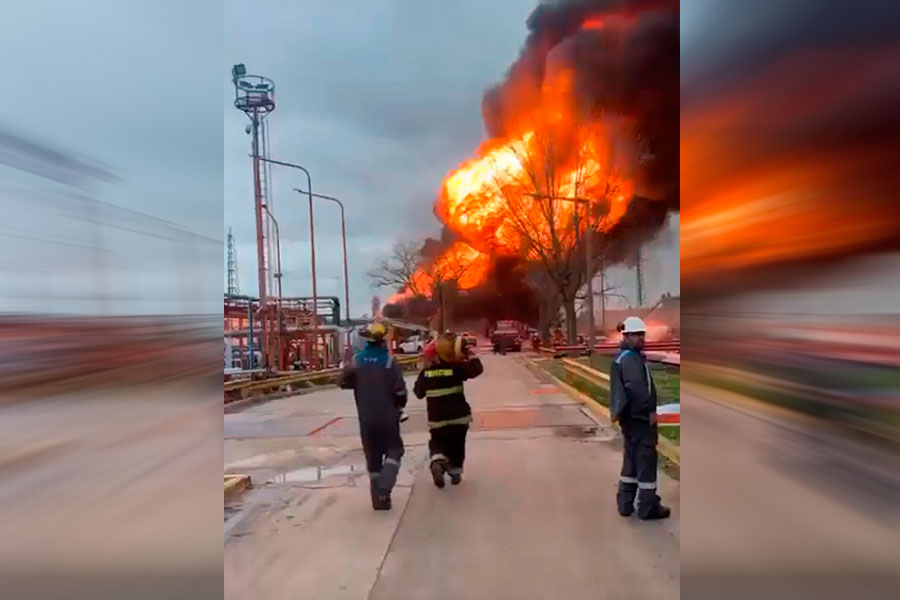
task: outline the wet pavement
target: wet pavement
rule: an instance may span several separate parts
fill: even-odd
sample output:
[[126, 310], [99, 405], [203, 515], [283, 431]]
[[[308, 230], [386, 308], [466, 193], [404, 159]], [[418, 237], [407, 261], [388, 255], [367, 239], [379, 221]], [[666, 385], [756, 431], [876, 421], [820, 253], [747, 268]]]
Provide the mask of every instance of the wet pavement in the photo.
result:
[[621, 453], [613, 431], [590, 420], [577, 402], [527, 370], [516, 355], [485, 356], [485, 375], [465, 385], [475, 414], [468, 441], [466, 471], [462, 485], [436, 490], [427, 472], [427, 422], [423, 402], [411, 396], [402, 432], [407, 449], [390, 512], [372, 512], [352, 394], [336, 389], [276, 400], [225, 416], [225, 471], [251, 474], [255, 486], [225, 510], [225, 598], [389, 598], [393, 600], [408, 598], [678, 598], [678, 482], [661, 478], [662, 494], [675, 511], [675, 518], [665, 523], [644, 523], [616, 515], [614, 498]]

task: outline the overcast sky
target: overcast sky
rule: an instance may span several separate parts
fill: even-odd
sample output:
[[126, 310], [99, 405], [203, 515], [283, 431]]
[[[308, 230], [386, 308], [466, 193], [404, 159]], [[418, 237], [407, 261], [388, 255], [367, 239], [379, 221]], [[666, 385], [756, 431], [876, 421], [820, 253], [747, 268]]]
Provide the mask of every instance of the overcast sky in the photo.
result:
[[[232, 227], [237, 241], [241, 292], [256, 294], [256, 253], [249, 137], [243, 130], [249, 119], [233, 107], [234, 93], [230, 78], [231, 65], [242, 61], [251, 73], [271, 77], [276, 83], [276, 110], [270, 117], [272, 158], [303, 164], [312, 172], [314, 191], [343, 199], [347, 209], [352, 314], [368, 313], [372, 292], [365, 271], [400, 238], [433, 235], [440, 230], [431, 210], [443, 176], [471, 154], [484, 136], [480, 107], [483, 90], [502, 79], [526, 37], [525, 19], [537, 3], [532, 0], [512, 0], [444, 2], [365, 2], [299, 3], [283, 0], [255, 2], [251, 20], [246, 2], [225, 1], [225, 60], [222, 65], [222, 85], [225, 115], [225, 226]], [[277, 168], [273, 175], [274, 206], [281, 228], [285, 295], [309, 295], [311, 290], [307, 207], [291, 188], [305, 184], [303, 173]], [[316, 204], [317, 265], [320, 295], [342, 295], [339, 215], [336, 205]], [[661, 291], [678, 291], [677, 234], [666, 266], [647, 265], [664, 280], [649, 283], [648, 297], [658, 296]]]
[[[0, 24], [0, 50], [3, 56], [0, 106], [0, 311], [91, 313], [218, 313], [221, 309], [221, 246], [222, 234], [221, 120], [219, 116], [222, 54], [221, 3], [215, 0], [137, 2], [17, 0], [5, 4]], [[53, 179], [60, 174], [88, 170], [65, 166], [73, 160], [98, 167], [116, 178], [108, 182], [87, 174], [77, 186]], [[184, 229], [200, 235], [195, 246], [173, 239], [173, 232]], [[108, 204], [93, 204], [77, 199], [76, 194]], [[39, 177], [23, 167], [39, 165]], [[90, 205], [99, 224], [91, 228]], [[157, 220], [173, 221], [178, 230]]]

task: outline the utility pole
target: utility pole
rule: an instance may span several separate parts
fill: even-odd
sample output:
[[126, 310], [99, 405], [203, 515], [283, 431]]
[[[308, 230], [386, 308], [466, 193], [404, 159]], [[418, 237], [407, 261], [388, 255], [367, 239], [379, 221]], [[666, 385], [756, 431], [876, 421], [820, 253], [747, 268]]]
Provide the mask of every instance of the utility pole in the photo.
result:
[[605, 254], [601, 254], [599, 270], [600, 278], [600, 298], [601, 310], [600, 314], [601, 322], [601, 330], [605, 336], [606, 332], [605, 313]]
[[[594, 200], [590, 198], [553, 196], [549, 195], [532, 193], [527, 195], [537, 198], [552, 200], [566, 201], [585, 205], [587, 214], [586, 225], [585, 254], [585, 271], [587, 290], [588, 337], [587, 344], [587, 350], [589, 355], [593, 352], [595, 343], [595, 336], [593, 289], [592, 280], [593, 276], [592, 245], [592, 221], [591, 217], [592, 207]], [[577, 208], [576, 210], [576, 230], [577, 228]]]
[[645, 305], [644, 288], [642, 265], [641, 249], [639, 244], [636, 249], [636, 268], [637, 290], [637, 298], [638, 306], [642, 308]]
[[[587, 308], [588, 320], [588, 327], [587, 350], [589, 356], [593, 353], [595, 342], [594, 306], [593, 283], [593, 257], [592, 240], [593, 236], [591, 215], [592, 209], [592, 205], [590, 201], [585, 204], [586, 214], [586, 234], [585, 247], [586, 255], [585, 259], [586, 263], [586, 292], [588, 304]], [[602, 280], [601, 282], [601, 291], [602, 289]]]

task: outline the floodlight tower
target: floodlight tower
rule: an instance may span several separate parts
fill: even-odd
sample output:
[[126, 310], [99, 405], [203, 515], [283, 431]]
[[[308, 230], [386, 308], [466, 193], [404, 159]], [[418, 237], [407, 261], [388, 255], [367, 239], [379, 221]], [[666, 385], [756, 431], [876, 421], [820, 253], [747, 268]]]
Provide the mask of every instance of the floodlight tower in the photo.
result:
[[260, 150], [260, 130], [263, 119], [275, 109], [274, 94], [274, 82], [270, 79], [260, 76], [247, 74], [245, 64], [236, 64], [232, 70], [232, 78], [235, 89], [235, 106], [250, 118], [251, 124], [254, 190], [257, 234], [258, 278], [261, 323], [260, 332], [260, 343], [263, 365], [268, 368], [271, 364], [268, 341], [270, 329], [268, 309], [267, 280], [267, 261], [263, 189], [261, 179]]

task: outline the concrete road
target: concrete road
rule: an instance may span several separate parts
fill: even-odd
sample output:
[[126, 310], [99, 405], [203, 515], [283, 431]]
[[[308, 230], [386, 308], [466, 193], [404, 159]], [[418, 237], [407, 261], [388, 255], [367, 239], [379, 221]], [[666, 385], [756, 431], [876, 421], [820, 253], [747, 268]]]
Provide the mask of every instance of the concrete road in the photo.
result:
[[589, 420], [574, 400], [528, 371], [514, 354], [503, 357], [485, 356], [485, 375], [467, 384], [467, 395], [475, 411], [463, 484], [435, 489], [427, 472], [427, 433], [423, 402], [411, 398], [404, 437], [408, 450], [390, 513], [371, 511], [353, 401], [349, 392], [334, 390], [276, 400], [225, 417], [226, 472], [249, 472], [257, 484], [235, 505], [225, 507], [225, 598], [292, 599], [550, 599], [679, 598], [679, 483], [660, 474], [661, 494], [675, 513], [670, 521], [649, 523], [617, 515], [614, 498], [620, 463], [620, 446], [612, 431]]
[[681, 548], [682, 589], [686, 598], [767, 598], [814, 597], [819, 599], [855, 597], [880, 598], [886, 589], [895, 596], [900, 563], [900, 462], [895, 454], [833, 430], [823, 423], [724, 391], [684, 383], [681, 394], [683, 431], [681, 454], [689, 469], [683, 470], [690, 485], [682, 516], [688, 533]]

